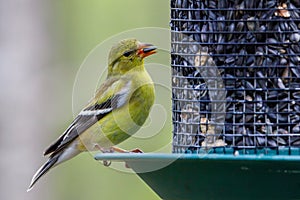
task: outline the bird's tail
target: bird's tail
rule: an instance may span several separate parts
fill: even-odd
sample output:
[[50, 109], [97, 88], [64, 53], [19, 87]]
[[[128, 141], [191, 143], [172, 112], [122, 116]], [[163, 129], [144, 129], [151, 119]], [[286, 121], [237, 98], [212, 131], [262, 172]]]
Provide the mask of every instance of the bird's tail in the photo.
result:
[[46, 173], [56, 164], [59, 158], [59, 154], [56, 155], [52, 156], [51, 156], [44, 165], [42, 165], [34, 175], [32, 179], [28, 189], [27, 191], [30, 191], [33, 187], [36, 182]]
[[52, 168], [57, 165], [73, 157], [79, 153], [80, 153], [79, 151], [72, 149], [64, 149], [66, 150], [62, 151], [52, 154], [49, 158], [46, 163], [41, 166], [34, 175], [29, 186], [27, 190], [27, 192], [30, 191], [38, 180]]

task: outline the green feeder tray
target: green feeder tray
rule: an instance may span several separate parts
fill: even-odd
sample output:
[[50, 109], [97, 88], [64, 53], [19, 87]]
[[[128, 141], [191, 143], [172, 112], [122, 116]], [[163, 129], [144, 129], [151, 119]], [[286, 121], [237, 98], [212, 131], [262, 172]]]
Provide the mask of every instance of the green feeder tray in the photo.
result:
[[298, 155], [285, 155], [284, 150], [282, 155], [270, 155], [224, 154], [213, 153], [203, 154], [168, 154], [152, 153], [136, 154], [132, 153], [124, 154], [109, 153], [96, 155], [94, 159], [99, 160], [124, 161], [130, 167], [163, 199], [169, 200], [198, 199], [300, 199], [300, 163], [299, 148], [293, 150], [298, 151]]

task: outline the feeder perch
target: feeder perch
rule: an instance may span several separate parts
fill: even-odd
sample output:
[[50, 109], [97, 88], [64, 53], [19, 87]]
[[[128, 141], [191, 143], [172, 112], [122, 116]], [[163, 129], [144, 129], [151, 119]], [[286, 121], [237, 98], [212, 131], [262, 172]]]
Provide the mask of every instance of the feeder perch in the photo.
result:
[[[173, 148], [173, 154], [99, 154], [94, 157], [99, 160], [125, 161], [162, 199], [300, 199], [300, 9], [299, 0], [272, 0], [268, 1], [254, 0], [223, 0], [171, 0], [171, 56], [172, 80]], [[141, 169], [164, 163], [169, 163], [164, 167], [141, 174]]]

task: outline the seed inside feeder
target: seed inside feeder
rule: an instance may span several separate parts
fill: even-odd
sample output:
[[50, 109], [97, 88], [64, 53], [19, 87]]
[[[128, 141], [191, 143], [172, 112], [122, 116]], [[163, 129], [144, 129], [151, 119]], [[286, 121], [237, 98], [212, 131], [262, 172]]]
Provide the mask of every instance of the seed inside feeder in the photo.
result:
[[[262, 1], [258, 0], [244, 1], [232, 1], [206, 0], [202, 1], [176, 0], [171, 0], [171, 25], [172, 35], [171, 52], [172, 64], [174, 135], [173, 152], [185, 152], [191, 149], [198, 153], [202, 149], [222, 146], [240, 149], [247, 149], [291, 147], [300, 146], [300, 37], [300, 5], [298, 1]], [[191, 111], [187, 114], [186, 109]]]

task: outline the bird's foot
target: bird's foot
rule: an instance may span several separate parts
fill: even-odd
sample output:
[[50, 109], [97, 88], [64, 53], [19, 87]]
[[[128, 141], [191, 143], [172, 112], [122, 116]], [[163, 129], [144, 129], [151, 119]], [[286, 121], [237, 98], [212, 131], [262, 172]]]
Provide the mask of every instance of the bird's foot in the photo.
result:
[[124, 153], [143, 153], [143, 151], [137, 148], [133, 149], [128, 151], [129, 150], [125, 150], [121, 148], [117, 147], [111, 147], [111, 149], [113, 152]]
[[111, 165], [111, 161], [107, 160], [103, 160], [103, 164], [105, 167], [109, 167]]
[[143, 151], [138, 148], [137, 148], [130, 150], [129, 153], [145, 153]]
[[[137, 148], [133, 149], [128, 151], [129, 150], [125, 150], [121, 148], [117, 147], [111, 147], [112, 150], [119, 153], [143, 153], [143, 151]], [[127, 162], [125, 162], [125, 167], [127, 168], [131, 168]]]
[[[98, 144], [95, 144], [95, 148], [99, 150], [103, 153], [112, 153], [113, 152], [111, 148], [107, 149], [102, 147]], [[107, 167], [111, 165], [111, 161], [107, 160], [103, 160], [103, 164], [106, 168]]]
[[95, 143], [94, 148], [97, 149], [103, 153], [112, 153], [115, 151], [111, 148], [104, 148], [99, 145], [100, 144], [96, 144]]
[[[138, 148], [133, 149], [128, 151], [118, 147], [114, 147], [114, 146], [107, 149], [108, 148], [104, 148], [97, 144], [95, 144], [95, 149], [97, 149], [99, 150], [103, 153], [112, 153], [116, 152], [121, 153], [143, 153], [143, 151]], [[107, 167], [111, 165], [111, 161], [105, 160], [103, 160], [103, 165]], [[128, 168], [132, 168], [128, 165], [129, 164], [125, 162], [125, 167]]]

